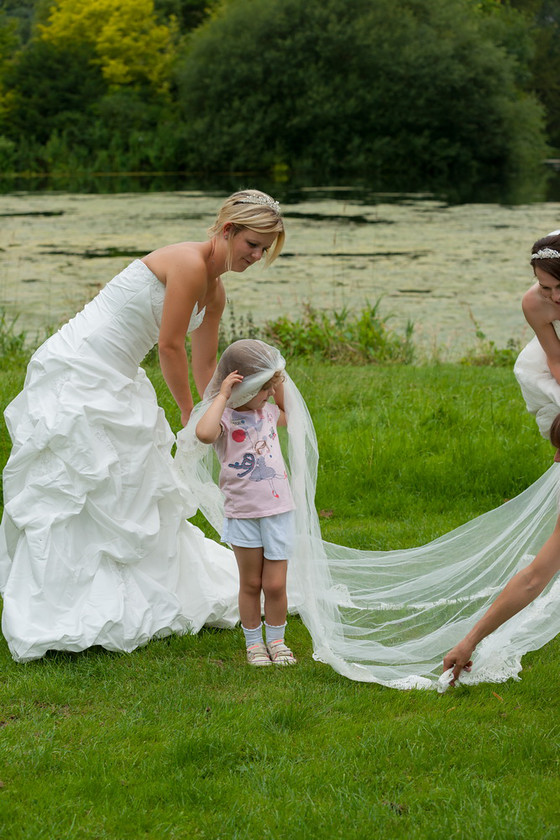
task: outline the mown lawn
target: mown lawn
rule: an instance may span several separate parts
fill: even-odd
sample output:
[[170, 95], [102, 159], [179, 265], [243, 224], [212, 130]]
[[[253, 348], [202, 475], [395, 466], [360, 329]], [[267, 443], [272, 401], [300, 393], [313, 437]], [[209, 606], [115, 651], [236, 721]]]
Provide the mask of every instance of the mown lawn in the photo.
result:
[[[298, 618], [291, 618], [287, 634], [301, 661], [296, 668], [251, 670], [245, 665], [241, 631], [205, 630], [197, 635], [156, 641], [128, 656], [93, 649], [79, 655], [55, 654], [28, 665], [16, 665], [0, 640], [0, 836], [15, 840], [47, 838], [202, 838], [206, 840], [373, 838], [465, 838], [509, 840], [557, 838], [560, 834], [559, 736], [559, 641], [525, 657], [521, 682], [458, 688], [441, 695], [429, 690], [404, 692], [350, 681], [312, 659], [309, 636]], [[326, 539], [358, 547], [393, 548], [423, 543], [518, 493], [538, 477], [551, 462], [552, 448], [538, 436], [509, 369], [459, 366], [342, 366], [297, 362], [289, 370], [307, 400], [316, 425], [321, 455], [317, 502]], [[17, 392], [24, 372], [9, 369], [0, 374], [2, 404]], [[149, 371], [173, 426], [179, 421], [157, 370]], [[4, 429], [0, 439], [2, 463], [10, 448]]]

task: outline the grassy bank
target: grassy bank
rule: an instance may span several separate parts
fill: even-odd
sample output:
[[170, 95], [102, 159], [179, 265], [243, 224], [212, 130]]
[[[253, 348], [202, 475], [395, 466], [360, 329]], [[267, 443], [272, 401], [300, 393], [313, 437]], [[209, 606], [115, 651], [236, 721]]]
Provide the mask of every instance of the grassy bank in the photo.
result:
[[[156, 641], [128, 656], [93, 649], [79, 655], [55, 654], [25, 666], [13, 664], [4, 642], [0, 642], [0, 834], [13, 840], [179, 838], [210, 840], [267, 840], [394, 838], [465, 838], [515, 840], [557, 838], [560, 822], [558, 691], [559, 642], [525, 657], [521, 682], [461, 688], [441, 696], [433, 692], [404, 692], [349, 681], [312, 659], [309, 638], [301, 622], [292, 618], [287, 632], [301, 662], [296, 668], [254, 672], [246, 668], [240, 631], [205, 630], [196, 636]], [[321, 454], [317, 499], [325, 538], [356, 547], [392, 548], [423, 543], [512, 496], [534, 481], [550, 463], [552, 452], [524, 407], [510, 369], [460, 366], [343, 366], [296, 360], [288, 368], [307, 401], [316, 426]], [[17, 393], [23, 378], [23, 367], [9, 367], [0, 373], [0, 392], [3, 405]], [[178, 416], [156, 367], [148, 370], [172, 424], [178, 428]], [[2, 463], [9, 453], [6, 430], [0, 436]]]

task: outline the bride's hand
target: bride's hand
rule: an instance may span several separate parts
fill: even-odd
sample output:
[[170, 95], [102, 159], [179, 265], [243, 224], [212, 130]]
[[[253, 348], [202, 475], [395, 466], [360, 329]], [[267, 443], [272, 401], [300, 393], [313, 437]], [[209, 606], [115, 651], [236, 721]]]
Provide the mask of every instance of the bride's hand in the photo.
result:
[[471, 657], [474, 649], [467, 641], [463, 639], [446, 655], [443, 661], [443, 666], [444, 672], [453, 667], [453, 677], [449, 685], [454, 685], [460, 674], [463, 669], [467, 672], [471, 670], [472, 665], [472, 661]]

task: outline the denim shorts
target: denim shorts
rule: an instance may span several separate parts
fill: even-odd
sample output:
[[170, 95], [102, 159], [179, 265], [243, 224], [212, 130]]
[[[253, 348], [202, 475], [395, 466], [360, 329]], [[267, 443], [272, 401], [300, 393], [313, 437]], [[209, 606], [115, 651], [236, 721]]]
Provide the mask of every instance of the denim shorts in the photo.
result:
[[293, 548], [294, 524], [294, 511], [290, 511], [283, 513], [260, 518], [242, 519], [225, 518], [221, 537], [222, 541], [231, 545], [250, 548], [259, 547], [263, 548], [264, 557], [269, 560], [284, 560], [288, 558]]

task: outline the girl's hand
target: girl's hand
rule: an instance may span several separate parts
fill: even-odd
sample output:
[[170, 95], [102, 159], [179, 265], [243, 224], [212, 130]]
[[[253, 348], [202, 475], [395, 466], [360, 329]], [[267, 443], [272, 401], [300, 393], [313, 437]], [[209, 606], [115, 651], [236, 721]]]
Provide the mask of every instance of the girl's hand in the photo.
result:
[[234, 386], [239, 383], [243, 381], [243, 376], [236, 371], [234, 371], [227, 376], [223, 381], [220, 390], [220, 394], [228, 400], [230, 397]]

